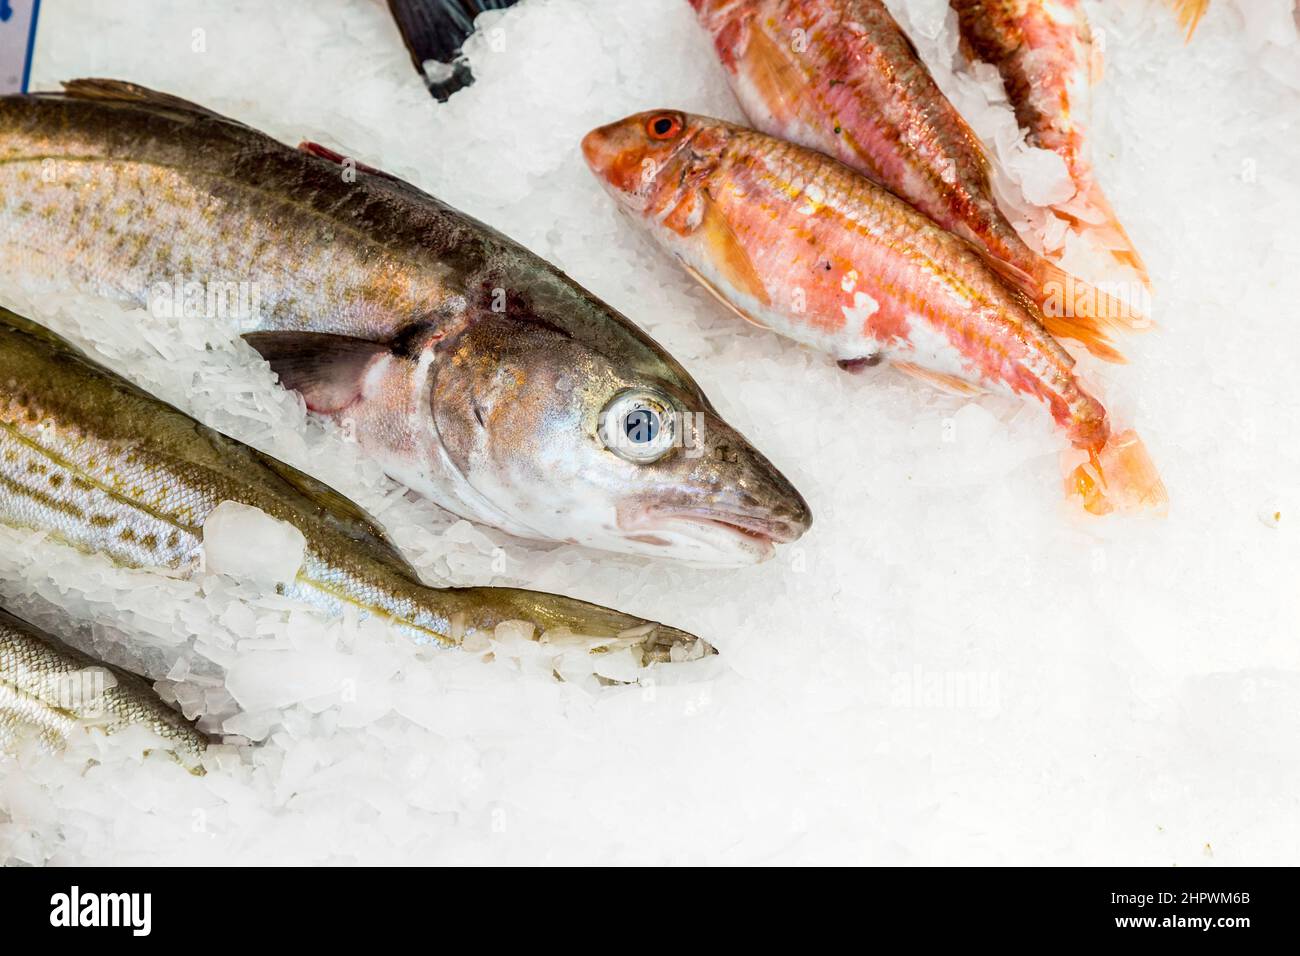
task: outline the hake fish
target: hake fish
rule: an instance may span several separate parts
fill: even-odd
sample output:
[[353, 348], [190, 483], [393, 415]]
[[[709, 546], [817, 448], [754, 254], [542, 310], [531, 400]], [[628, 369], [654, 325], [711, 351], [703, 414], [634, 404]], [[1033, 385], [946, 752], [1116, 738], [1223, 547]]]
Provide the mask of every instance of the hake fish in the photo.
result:
[[1140, 441], [1132, 431], [1113, 436], [1105, 409], [1073, 372], [1074, 361], [1046, 328], [1040, 310], [1026, 295], [1003, 283], [982, 255], [893, 194], [823, 154], [721, 121], [669, 109], [638, 114], [589, 132], [581, 144], [590, 168], [618, 203], [723, 302], [749, 321], [830, 353], [844, 367], [855, 371], [885, 361], [931, 384], [966, 395], [988, 389], [1041, 404], [1074, 445], [1090, 457], [1071, 474], [1072, 487], [1092, 512], [1163, 506], [1166, 493]]
[[336, 491], [283, 463], [208, 428], [101, 367], [53, 333], [0, 308], [0, 523], [48, 533], [53, 539], [86, 552], [102, 554], [123, 567], [192, 571], [201, 565], [205, 519], [224, 501], [238, 502], [297, 527], [307, 540], [301, 570], [282, 592], [334, 615], [347, 606], [387, 621], [417, 641], [454, 646], [469, 638], [492, 639], [499, 624], [520, 621], [536, 640], [597, 653], [629, 649], [645, 663], [689, 658], [712, 651], [705, 643], [682, 631], [563, 596], [512, 588], [472, 587], [439, 589], [426, 586], [367, 514]]
[[200, 770], [198, 762], [210, 741], [179, 713], [166, 705], [154, 692], [148, 682], [124, 670], [98, 662], [0, 608], [0, 742], [26, 727], [34, 729], [45, 746], [53, 749], [62, 746], [77, 729], [94, 729], [108, 734], [139, 724], [153, 731], [180, 762], [192, 770]]
[[1063, 159], [1077, 194], [1057, 212], [1070, 220], [1078, 231], [1098, 239], [1115, 260], [1134, 270], [1146, 285], [1150, 285], [1147, 268], [1097, 182], [1089, 158], [1085, 135], [1090, 116], [1091, 88], [1095, 74], [1092, 35], [1081, 0], [950, 0], [951, 7], [957, 12], [963, 46], [970, 58], [986, 61], [998, 69], [1020, 126], [1025, 129], [1028, 143], [1057, 153]]
[[66, 93], [0, 97], [0, 244], [11, 276], [28, 298], [68, 287], [151, 308], [174, 308], [168, 294], [194, 281], [221, 308], [213, 292], [245, 284], [257, 291], [255, 315], [237, 314], [249, 341], [314, 412], [348, 423], [357, 441], [390, 475], [455, 514], [525, 537], [717, 565], [745, 565], [771, 557], [776, 543], [798, 538], [812, 521], [807, 504], [785, 477], [718, 413], [685, 369], [631, 322], [526, 248], [408, 184], [309, 143], [298, 150], [191, 103], [118, 81], [82, 80], [67, 84]]
[[[1050, 317], [1084, 312], [1074, 306], [1085, 284], [1031, 249], [998, 207], [991, 184], [989, 159], [978, 137], [940, 89], [908, 37], [881, 0], [689, 0], [713, 41], [731, 87], [746, 115], [759, 131], [824, 153], [868, 177], [916, 207], [935, 222], [985, 251], [1001, 274], [1042, 306]], [[1108, 294], [1089, 286], [1086, 295], [1093, 318], [1105, 318], [1097, 333], [1085, 334], [1082, 342], [1099, 355], [1113, 360], [1119, 357], [1109, 345], [1109, 332], [1133, 329], [1128, 310]], [[1084, 330], [1062, 322], [1055, 331], [1068, 336]]]

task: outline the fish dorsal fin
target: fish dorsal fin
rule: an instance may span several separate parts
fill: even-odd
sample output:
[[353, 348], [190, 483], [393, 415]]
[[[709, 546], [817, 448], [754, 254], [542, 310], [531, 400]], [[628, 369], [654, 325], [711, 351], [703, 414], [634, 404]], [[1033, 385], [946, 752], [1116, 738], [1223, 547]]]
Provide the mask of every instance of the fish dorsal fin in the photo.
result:
[[726, 298], [709, 279], [692, 266], [683, 263], [685, 269], [693, 278], [721, 303], [738, 316], [747, 322], [761, 329], [768, 330], [768, 326], [760, 322], [751, 315]]
[[137, 103], [196, 113], [204, 114], [231, 122], [235, 122], [203, 106], [173, 95], [161, 92], [127, 81], [104, 78], [80, 78], [63, 82], [64, 95], [70, 98], [92, 100]]
[[978, 386], [954, 375], [934, 371], [909, 362], [894, 361], [890, 364], [900, 371], [944, 392], [965, 397], [975, 396], [983, 394], [984, 390]]
[[703, 209], [701, 231], [711, 260], [725, 280], [731, 284], [736, 290], [752, 297], [764, 305], [770, 305], [771, 301], [764, 284], [747, 252], [736, 235], [725, 215], [705, 189], [702, 193]]

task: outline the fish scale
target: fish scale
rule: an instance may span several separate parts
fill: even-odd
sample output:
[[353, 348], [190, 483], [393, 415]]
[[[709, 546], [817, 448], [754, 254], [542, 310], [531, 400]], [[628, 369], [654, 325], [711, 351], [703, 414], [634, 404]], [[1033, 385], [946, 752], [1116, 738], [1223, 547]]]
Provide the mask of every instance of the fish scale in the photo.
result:
[[[732, 223], [761, 275], [783, 275], [805, 245], [815, 244], [819, 257], [832, 257], [836, 267], [782, 280], [804, 289], [810, 307], [790, 326], [794, 337], [803, 338], [796, 325], [801, 316], [841, 321], [822, 333], [846, 332], [838, 358], [851, 359], [883, 352], [907, 359], [915, 346], [911, 326], [919, 321], [939, 330], [962, 356], [965, 373], [981, 386], [1031, 395], [1047, 403], [1060, 423], [1075, 430], [1076, 440], [1101, 444], [1092, 428], [1105, 417], [1098, 404], [1077, 386], [1070, 371], [1074, 361], [1044, 329], [1021, 297], [1004, 286], [964, 244], [927, 223], [897, 200], [836, 164], [816, 162], [807, 151], [734, 127], [711, 182], [721, 180], [731, 187], [713, 189], [721, 212]], [[852, 303], [843, 278], [850, 270], [879, 307], [858, 330], [848, 327]], [[824, 221], [827, 227], [810, 241], [801, 234], [805, 222]], [[803, 206], [783, 200], [792, 194], [806, 198], [815, 187], [815, 199]], [[749, 203], [763, 205], [767, 215], [752, 215]]]
[[199, 771], [198, 761], [209, 742], [206, 736], [158, 698], [148, 683], [134, 674], [98, 662], [0, 609], [0, 741], [14, 736], [24, 727], [34, 728], [43, 744], [50, 749], [61, 747], [80, 726], [93, 726], [110, 734], [133, 725], [144, 725], [163, 739], [173, 754], [186, 766]]
[[[344, 227], [318, 212], [265, 197], [261, 192], [202, 173], [179, 171], [107, 157], [72, 160], [59, 156], [52, 183], [42, 182], [41, 198], [24, 213], [22, 203], [7, 202], [0, 223], [12, 242], [19, 237], [26, 252], [22, 276], [32, 289], [43, 292], [66, 285], [69, 273], [89, 290], [144, 307], [156, 283], [186, 281], [201, 274], [205, 282], [251, 282], [264, 291], [259, 305], [266, 311], [258, 328], [299, 328], [301, 312], [312, 312], [316, 331], [388, 337], [422, 311], [437, 312], [451, 295], [434, 276], [420, 274], [409, 262], [369, 241], [355, 248], [323, 238]], [[38, 136], [5, 138], [8, 154], [0, 167], [0, 196], [32, 195], [36, 172], [54, 148], [82, 150], [81, 143], [52, 143]], [[309, 243], [284, 240], [303, 230], [315, 240]]]

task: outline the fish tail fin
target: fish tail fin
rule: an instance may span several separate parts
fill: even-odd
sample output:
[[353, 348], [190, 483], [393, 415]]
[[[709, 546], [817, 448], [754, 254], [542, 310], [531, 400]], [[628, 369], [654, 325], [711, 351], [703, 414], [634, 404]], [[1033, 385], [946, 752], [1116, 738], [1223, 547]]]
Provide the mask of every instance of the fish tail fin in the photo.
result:
[[1041, 256], [1025, 264], [1034, 274], [972, 243], [971, 247], [1008, 285], [1021, 293], [1037, 307], [1044, 326], [1052, 336], [1080, 342], [1093, 354], [1109, 362], [1123, 364], [1126, 359], [1112, 346], [1110, 334], [1121, 331], [1125, 332], [1148, 328], [1150, 324], [1141, 310], [1093, 285], [1076, 278]]
[[1079, 342], [1092, 354], [1108, 362], [1123, 364], [1126, 360], [1113, 344], [1113, 335], [1148, 330], [1153, 325], [1142, 311], [1130, 303], [1072, 275], [1044, 259], [1040, 267], [1041, 296], [1039, 300], [1044, 327], [1056, 338], [1064, 338]]
[[1116, 261], [1136, 272], [1146, 289], [1151, 290], [1150, 276], [1143, 260], [1100, 187], [1094, 183], [1084, 197], [1088, 215], [1084, 218], [1057, 210], [1057, 214], [1070, 221], [1076, 230], [1101, 244]]
[[[473, 77], [468, 65], [460, 55], [462, 46], [474, 31], [474, 20], [484, 11], [506, 9], [519, 0], [388, 0], [388, 5], [417, 71], [425, 80], [432, 96], [444, 103], [452, 94], [473, 83]], [[425, 67], [430, 61], [435, 65], [431, 68]]]
[[1168, 509], [1168, 495], [1163, 482], [1143, 442], [1133, 429], [1109, 436], [1102, 448], [1089, 451], [1089, 460], [1075, 467], [1066, 478], [1067, 495], [1078, 499], [1084, 510], [1096, 516], [1112, 513], [1147, 512], [1164, 516]]
[[1209, 0], [1167, 0], [1168, 5], [1173, 9], [1180, 23], [1186, 34], [1186, 41], [1189, 42], [1194, 32], [1209, 6]]

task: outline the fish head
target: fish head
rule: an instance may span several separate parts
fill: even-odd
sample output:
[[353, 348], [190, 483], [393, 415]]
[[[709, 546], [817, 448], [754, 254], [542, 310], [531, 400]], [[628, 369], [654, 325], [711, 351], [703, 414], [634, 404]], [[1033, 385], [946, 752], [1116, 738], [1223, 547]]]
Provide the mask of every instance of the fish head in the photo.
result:
[[670, 221], [676, 216], [689, 218], [698, 205], [697, 198], [707, 179], [718, 167], [729, 138], [729, 124], [674, 110], [654, 110], [635, 114], [593, 130], [583, 138], [581, 148], [589, 167], [617, 203], [627, 212], [658, 221]]
[[811, 524], [810, 508], [789, 481], [736, 430], [724, 421], [685, 370], [643, 332], [588, 294], [593, 320], [546, 321], [546, 294], [538, 291], [532, 299], [477, 318], [458, 333], [438, 367], [433, 385], [434, 416], [441, 451], [462, 477], [480, 519], [525, 537], [573, 542], [612, 551], [675, 558], [702, 565], [739, 566], [766, 560], [779, 542], [796, 540]]

